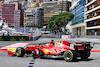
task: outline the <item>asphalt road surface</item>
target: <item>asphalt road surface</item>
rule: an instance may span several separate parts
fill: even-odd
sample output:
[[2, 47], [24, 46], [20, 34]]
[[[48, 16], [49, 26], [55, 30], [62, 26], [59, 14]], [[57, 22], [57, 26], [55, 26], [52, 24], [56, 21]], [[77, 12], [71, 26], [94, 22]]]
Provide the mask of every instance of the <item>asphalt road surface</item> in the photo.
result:
[[[79, 57], [78, 60], [73, 62], [67, 62], [63, 59], [53, 59], [55, 58], [41, 59], [40, 58], [32, 59], [34, 58], [30, 56], [28, 57], [24, 56], [24, 57], [8, 56], [6, 52], [0, 52], [0, 67], [100, 67], [100, 53], [98, 52], [92, 52], [90, 57], [88, 58], [90, 59], [85, 60], [81, 60]], [[53, 40], [57, 41], [62, 39], [52, 38], [40, 38], [39, 40], [35, 41], [26, 41], [28, 42], [32, 42], [37, 45], [40, 43], [42, 43], [49, 42], [51, 39], [55, 39]], [[10, 45], [14, 43], [22, 42], [24, 41], [0, 41], [0, 48], [5, 46]], [[93, 50], [99, 50], [100, 48], [100, 44], [95, 44]], [[75, 42], [73, 41], [67, 40], [70, 42]]]

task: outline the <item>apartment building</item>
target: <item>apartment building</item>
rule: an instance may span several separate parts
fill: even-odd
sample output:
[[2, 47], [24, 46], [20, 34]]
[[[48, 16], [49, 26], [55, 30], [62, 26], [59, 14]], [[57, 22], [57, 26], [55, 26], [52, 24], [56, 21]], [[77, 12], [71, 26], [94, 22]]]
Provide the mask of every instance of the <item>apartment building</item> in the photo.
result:
[[20, 3], [23, 11], [24, 10], [26, 9], [26, 5], [28, 1], [29, 0], [5, 0], [5, 3], [15, 3], [13, 2]]
[[43, 15], [44, 17], [44, 13], [43, 9], [35, 8], [28, 8], [28, 9], [24, 11], [24, 23], [27, 23], [26, 26], [32, 25], [36, 24], [34, 25], [40, 25], [42, 28], [44, 19]]
[[24, 23], [28, 23], [25, 25], [27, 26], [35, 24], [35, 9], [31, 9], [31, 10], [28, 9], [24, 11]]
[[[64, 1], [60, 0], [43, 0], [43, 2], [42, 2], [40, 7], [44, 9], [44, 21], [46, 21], [50, 19], [53, 15], [56, 15], [62, 12], [72, 12], [68, 9], [71, 7], [71, 2], [67, 0], [62, 0]], [[63, 6], [62, 7], [62, 5], [63, 5]]]
[[0, 21], [1, 19], [1, 15], [2, 5], [4, 2], [5, 1], [0, 1]]
[[86, 33], [85, 29], [86, 27], [86, 23], [84, 23], [84, 19], [85, 15], [84, 17], [85, 9], [85, 0], [72, 0], [72, 4], [70, 10], [71, 8], [71, 13], [75, 14], [74, 15], [74, 19], [73, 17], [71, 24], [72, 30], [72, 34], [74, 35], [76, 35], [81, 36], [79, 35], [84, 36]]
[[86, 0], [85, 11], [85, 16], [86, 30], [86, 34], [89, 35], [100, 35], [100, 0]]
[[8, 21], [8, 25], [12, 27], [16, 27], [14, 26], [20, 27], [20, 24], [21, 26], [23, 22], [23, 18], [22, 13], [23, 15], [21, 8], [21, 4], [17, 3], [3, 3], [2, 6], [1, 15], [1, 19], [6, 21], [7, 23]]

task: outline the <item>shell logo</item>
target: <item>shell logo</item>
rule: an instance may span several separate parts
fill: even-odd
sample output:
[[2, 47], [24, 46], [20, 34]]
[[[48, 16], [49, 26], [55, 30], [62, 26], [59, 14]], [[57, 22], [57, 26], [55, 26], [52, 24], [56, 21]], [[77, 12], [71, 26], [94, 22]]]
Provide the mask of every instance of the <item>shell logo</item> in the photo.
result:
[[46, 54], [50, 51], [46, 49], [44, 51], [45, 55]]
[[52, 50], [49, 52], [52, 54], [55, 52]]

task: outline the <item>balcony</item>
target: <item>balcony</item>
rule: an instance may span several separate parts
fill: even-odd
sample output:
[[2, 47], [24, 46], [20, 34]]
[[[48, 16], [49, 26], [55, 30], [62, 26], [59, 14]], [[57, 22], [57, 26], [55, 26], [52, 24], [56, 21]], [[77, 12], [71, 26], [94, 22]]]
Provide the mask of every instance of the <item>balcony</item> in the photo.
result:
[[93, 16], [88, 16], [87, 20], [86, 18], [85, 21], [86, 22], [87, 22], [99, 19], [100, 17], [100, 13], [99, 15]]
[[91, 2], [92, 1], [94, 0], [87, 0], [87, 4]]
[[85, 15], [88, 17], [85, 19], [88, 19], [99, 16], [100, 14], [100, 7], [99, 9], [91, 13]]
[[86, 0], [89, 1], [85, 4], [85, 8], [86, 7], [95, 2], [97, 0]]
[[100, 27], [100, 25], [96, 26], [88, 27], [85, 28], [87, 29], [99, 29]]
[[97, 10], [100, 9], [100, 4], [97, 4], [99, 5], [95, 5], [93, 8], [89, 8], [89, 10], [84, 13], [87, 14]]
[[[99, 0], [94, 3], [88, 6], [87, 7], [87, 11], [85, 11], [85, 14], [87, 14], [99, 9], [100, 7], [100, 1]], [[86, 5], [85, 6], [86, 8]]]
[[99, 6], [100, 6], [100, 2], [99, 4], [90, 5], [94, 7], [90, 7], [86, 8], [89, 9], [87, 11], [91, 10]]
[[87, 27], [89, 27], [100, 26], [100, 19], [96, 20], [87, 22]]

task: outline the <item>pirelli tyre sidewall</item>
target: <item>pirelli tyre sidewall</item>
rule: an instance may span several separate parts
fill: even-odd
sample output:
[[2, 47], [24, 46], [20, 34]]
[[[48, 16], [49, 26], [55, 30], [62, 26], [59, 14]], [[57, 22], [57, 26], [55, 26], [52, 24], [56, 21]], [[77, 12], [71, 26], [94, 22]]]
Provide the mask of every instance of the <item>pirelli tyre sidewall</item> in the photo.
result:
[[25, 53], [25, 52], [24, 48], [20, 47], [19, 46], [16, 50], [15, 56], [16, 55], [18, 57], [23, 57]]
[[76, 59], [76, 55], [74, 54], [76, 54], [74, 50], [68, 50], [64, 52], [63, 57], [65, 60], [65, 61], [69, 62], [75, 60]]

